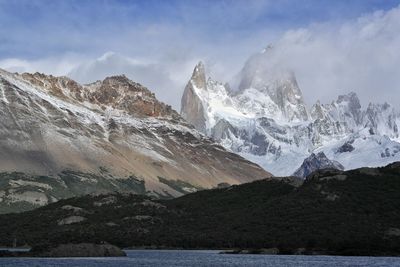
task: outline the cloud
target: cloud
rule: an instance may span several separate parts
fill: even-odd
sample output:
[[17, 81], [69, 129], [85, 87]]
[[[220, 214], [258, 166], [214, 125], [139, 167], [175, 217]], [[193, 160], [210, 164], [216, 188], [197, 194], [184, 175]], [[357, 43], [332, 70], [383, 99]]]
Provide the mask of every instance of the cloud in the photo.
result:
[[107, 52], [97, 58], [92, 58], [81, 55], [69, 54], [58, 57], [54, 57], [36, 60], [30, 60], [15, 58], [11, 58], [0, 60], [0, 67], [9, 71], [21, 73], [26, 72], [40, 72], [60, 76], [66, 75], [82, 84], [90, 83], [98, 80], [102, 80], [106, 77], [114, 75], [119, 75], [123, 74], [132, 80], [145, 86], [155, 93], [158, 99], [173, 106], [176, 110], [180, 110], [180, 97], [195, 65], [201, 59], [197, 58], [186, 58], [181, 55], [167, 54], [160, 60], [152, 61], [145, 59], [133, 58], [113, 52]]
[[43, 72], [56, 75], [68, 75], [85, 84], [115, 74], [124, 74], [155, 92], [158, 98], [179, 110], [181, 94], [195, 64], [200, 60], [204, 61], [211, 76], [223, 82], [228, 81], [239, 72], [249, 55], [264, 48], [268, 43], [274, 43], [277, 52], [271, 56], [295, 70], [298, 80], [307, 102], [311, 104], [318, 99], [328, 103], [340, 93], [356, 90], [364, 103], [374, 100], [398, 103], [400, 99], [399, 46], [399, 8], [394, 8], [391, 0], [382, 2], [379, 7], [386, 11], [370, 12], [377, 9], [375, 0], [333, 1], [269, 1], [141, 1], [137, 2], [115, 1], [65, 1], [33, 1], [21, 0], [16, 3], [0, 0], [0, 67], [13, 71]]
[[55, 75], [60, 76], [65, 75], [74, 68], [80, 64], [81, 64], [89, 59], [79, 54], [68, 53], [60, 56], [49, 57], [37, 59], [31, 60], [33, 59], [13, 58], [8, 58], [0, 60], [0, 67], [9, 71], [22, 73], [25, 72], [41, 72]]
[[155, 63], [131, 58], [112, 52], [107, 52], [99, 58], [82, 63], [71, 69], [67, 75], [81, 83], [89, 83], [97, 80], [101, 80], [108, 76], [124, 74], [132, 80], [138, 82], [151, 89], [161, 101], [165, 102], [172, 105], [177, 109], [180, 104], [180, 97], [184, 83], [190, 72], [194, 62], [187, 63], [183, 62], [178, 66], [174, 66], [173, 61], [159, 62]]
[[333, 99], [340, 93], [346, 93], [350, 91], [356, 91], [364, 104], [373, 101], [388, 101], [398, 106], [400, 101], [400, 34], [400, 6], [386, 12], [378, 11], [338, 25], [329, 23], [313, 25], [307, 28], [287, 31], [275, 44], [274, 52], [271, 56], [271, 60], [281, 62], [295, 71], [300, 86], [308, 102], [313, 102], [319, 99], [328, 102]]

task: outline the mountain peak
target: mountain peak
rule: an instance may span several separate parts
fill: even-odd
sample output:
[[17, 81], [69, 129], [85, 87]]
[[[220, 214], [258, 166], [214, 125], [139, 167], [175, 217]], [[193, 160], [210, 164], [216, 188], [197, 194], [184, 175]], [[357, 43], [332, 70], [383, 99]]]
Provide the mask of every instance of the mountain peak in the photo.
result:
[[144, 86], [131, 80], [124, 75], [116, 75], [105, 78], [103, 81], [97, 82], [87, 85], [87, 88], [89, 92], [89, 100], [93, 103], [100, 105], [102, 108], [106, 108], [106, 106], [110, 106], [116, 109], [123, 110], [135, 116], [168, 117], [179, 118], [180, 116], [169, 106], [157, 100], [154, 93]]
[[195, 67], [193, 71], [193, 72], [190, 83], [191, 82], [196, 88], [206, 90], [206, 80], [205, 67], [202, 61], [200, 61]]
[[343, 95], [339, 95], [337, 100], [337, 104], [338, 103], [346, 102], [349, 103], [353, 106], [357, 108], [361, 108], [360, 99], [359, 101], [358, 95], [354, 92], [350, 92], [350, 93]]
[[316, 154], [314, 153], [313, 153], [307, 158], [303, 161], [302, 165], [294, 172], [293, 176], [305, 178], [306, 177], [313, 172], [317, 170], [326, 169], [334, 169], [343, 170], [344, 168], [340, 163], [328, 159], [324, 152], [320, 152]]
[[76, 100], [81, 101], [82, 99], [81, 95], [84, 88], [78, 83], [68, 77], [64, 76], [57, 76], [49, 75], [42, 73], [37, 72], [33, 73], [24, 73], [16, 75], [21, 78], [25, 81], [35, 86], [40, 90], [46, 91], [46, 93], [65, 99], [71, 97]]
[[134, 83], [128, 78], [127, 77], [127, 76], [123, 74], [119, 75], [114, 75], [106, 77], [103, 81], [103, 82], [108, 81], [115, 81], [121, 83], [129, 84]]
[[370, 102], [368, 106], [367, 111], [370, 110], [377, 110], [384, 111], [388, 110], [391, 106], [389, 103], [385, 102], [383, 104], [379, 104]]
[[305, 121], [309, 119], [309, 115], [304, 101], [302, 93], [298, 85], [294, 72], [289, 68], [283, 64], [277, 62], [273, 47], [269, 46], [265, 50], [250, 57], [246, 62], [239, 75], [240, 79], [239, 87], [239, 91], [243, 92], [248, 89], [255, 89], [261, 92], [271, 99], [281, 112], [285, 120], [290, 121]]
[[101, 82], [102, 86], [105, 86], [114, 88], [121, 91], [121, 93], [132, 92], [143, 92], [154, 98], [154, 94], [149, 91], [146, 87], [129, 79], [128, 77], [123, 74], [121, 75], [115, 75], [107, 77]]
[[343, 118], [350, 118], [354, 121], [354, 125], [358, 125], [361, 123], [362, 119], [362, 114], [360, 101], [356, 93], [352, 92], [349, 93], [345, 95], [339, 95], [337, 100], [335, 101], [333, 105], [339, 107], [342, 113]]
[[385, 102], [384, 104], [378, 104], [370, 103], [367, 108], [364, 114], [364, 125], [370, 128], [370, 133], [378, 134], [382, 134], [394, 139], [399, 139], [400, 114], [389, 104]]
[[199, 91], [207, 91], [207, 83], [204, 64], [200, 61], [195, 67], [191, 78], [185, 88], [181, 101], [181, 113], [182, 117], [195, 126], [196, 129], [204, 133], [206, 132], [206, 127], [205, 108], [199, 96]]
[[200, 60], [196, 65], [195, 68], [195, 70], [203, 71], [204, 73], [205, 67], [205, 66], [203, 62], [203, 61]]

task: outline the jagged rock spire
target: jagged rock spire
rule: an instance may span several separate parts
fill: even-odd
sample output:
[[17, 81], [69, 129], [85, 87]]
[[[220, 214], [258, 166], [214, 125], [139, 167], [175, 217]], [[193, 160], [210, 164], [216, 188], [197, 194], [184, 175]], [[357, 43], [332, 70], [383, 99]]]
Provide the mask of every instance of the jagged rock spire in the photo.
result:
[[192, 75], [191, 80], [194, 86], [195, 86], [199, 89], [206, 89], [206, 82], [205, 67], [203, 62], [201, 60], [195, 67]]
[[203, 90], [207, 90], [207, 85], [204, 64], [200, 61], [195, 67], [191, 78], [185, 88], [181, 101], [181, 113], [182, 117], [195, 126], [196, 129], [204, 133], [206, 132], [206, 125], [205, 108], [203, 104], [199, 95], [199, 91]]

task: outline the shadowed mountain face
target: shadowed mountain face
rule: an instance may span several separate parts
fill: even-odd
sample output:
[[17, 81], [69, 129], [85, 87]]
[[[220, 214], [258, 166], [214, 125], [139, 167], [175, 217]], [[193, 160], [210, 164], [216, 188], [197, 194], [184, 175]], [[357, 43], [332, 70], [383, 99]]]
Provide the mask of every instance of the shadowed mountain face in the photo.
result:
[[193, 74], [186, 87], [182, 98], [181, 115], [200, 131], [213, 138], [226, 148], [258, 164], [277, 176], [291, 175], [312, 153], [317, 154], [322, 152], [330, 159], [338, 162], [347, 170], [366, 166], [371, 167], [382, 166], [400, 160], [400, 137], [398, 128], [400, 124], [400, 111], [388, 104], [371, 104], [364, 110], [356, 94], [352, 93], [340, 96], [329, 104], [322, 104], [318, 102], [311, 107], [307, 107], [296, 79], [295, 74], [273, 59], [274, 47], [269, 47], [263, 51], [249, 58], [239, 75], [239, 87], [234, 92], [227, 85], [208, 78], [203, 64], [199, 63], [195, 68]]
[[305, 178], [312, 173], [318, 170], [328, 169], [332, 169], [343, 170], [344, 168], [341, 164], [335, 161], [333, 161], [329, 160], [323, 152], [320, 152], [316, 154], [312, 153], [308, 158], [304, 160], [302, 165], [293, 173], [293, 176], [298, 177]]
[[27, 244], [37, 247], [53, 246], [66, 243], [98, 243], [104, 241], [123, 247], [140, 246], [219, 249], [224, 248], [272, 248], [279, 253], [286, 254], [312, 253], [350, 255], [400, 255], [400, 163], [395, 163], [382, 168], [365, 168], [348, 171], [332, 170], [320, 170], [309, 175], [305, 180], [291, 177], [267, 179], [219, 189], [205, 190], [168, 200], [156, 200], [147, 196], [124, 194], [90, 195], [60, 201], [38, 209], [19, 214], [0, 215], [1, 246], [10, 245], [16, 239], [19, 245]]
[[122, 76], [115, 76], [87, 85], [81, 85], [66, 77], [57, 77], [36, 73], [13, 74], [0, 70], [0, 170], [2, 177], [0, 191], [0, 211], [22, 210], [55, 201], [61, 198], [93, 192], [122, 191], [151, 194], [162, 197], [178, 196], [202, 188], [214, 188], [220, 183], [236, 184], [251, 181], [271, 176], [267, 171], [235, 154], [229, 152], [200, 133], [187, 123], [170, 106], [158, 101], [148, 89]]

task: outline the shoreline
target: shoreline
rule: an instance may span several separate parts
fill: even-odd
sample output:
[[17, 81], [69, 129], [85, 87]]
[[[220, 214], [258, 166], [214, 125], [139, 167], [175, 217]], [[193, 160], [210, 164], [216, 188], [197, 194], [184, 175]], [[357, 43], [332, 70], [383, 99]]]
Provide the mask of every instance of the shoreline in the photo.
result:
[[60, 244], [39, 249], [34, 247], [28, 250], [20, 250], [6, 249], [0, 250], [0, 257], [11, 257], [24, 258], [28, 257], [37, 258], [59, 258], [90, 257], [126, 257], [126, 252], [116, 246], [106, 243], [102, 244], [86, 243], [82, 243], [74, 244], [70, 243], [68, 244]]
[[[302, 256], [330, 256], [353, 257], [400, 257], [400, 254], [393, 253], [387, 252], [378, 252], [371, 254], [356, 254], [354, 250], [350, 250], [345, 253], [341, 254], [334, 251], [330, 251], [321, 249], [303, 249], [305, 248], [289, 249], [284, 251], [277, 251], [276, 248], [260, 248], [262, 249], [246, 248], [243, 249], [239, 248], [188, 248], [166, 247], [129, 247], [125, 248], [122, 248], [122, 250], [127, 251], [158, 251], [213, 251], [217, 252], [222, 255], [261, 255]], [[287, 253], [291, 249], [292, 253]]]
[[172, 252], [176, 251], [185, 252], [191, 252], [195, 251], [202, 252], [214, 252], [220, 255], [253, 255], [276, 256], [310, 256], [333, 257], [366, 257], [399, 258], [400, 255], [387, 253], [377, 254], [339, 254], [331, 252], [332, 253], [320, 253], [323, 251], [304, 251], [304, 253], [280, 253], [277, 251], [269, 249], [224, 249], [202, 248], [185, 249], [181, 248], [152, 248], [146, 247], [126, 248], [120, 249], [125, 255], [120, 254], [118, 255], [105, 255], [101, 256], [97, 255], [82, 255], [72, 256], [62, 255], [56, 256], [41, 252], [40, 253], [32, 252], [26, 248], [20, 248], [15, 251], [10, 248], [2, 247], [0, 250], [0, 259], [3, 258], [85, 258], [108, 257], [124, 257], [128, 256], [127, 252], [132, 251], [155, 251]]

